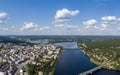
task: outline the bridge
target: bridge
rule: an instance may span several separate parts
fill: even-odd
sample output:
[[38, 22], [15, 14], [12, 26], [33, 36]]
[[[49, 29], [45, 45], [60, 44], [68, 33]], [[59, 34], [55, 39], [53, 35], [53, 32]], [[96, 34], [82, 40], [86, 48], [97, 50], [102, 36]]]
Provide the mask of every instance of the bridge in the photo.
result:
[[103, 63], [99, 66], [89, 70], [79, 74], [77, 75], [84, 75], [91, 74], [96, 71], [102, 68], [102, 66], [103, 68], [106, 63], [105, 62]]
[[77, 50], [81, 48], [79, 48], [63, 48], [66, 50]]

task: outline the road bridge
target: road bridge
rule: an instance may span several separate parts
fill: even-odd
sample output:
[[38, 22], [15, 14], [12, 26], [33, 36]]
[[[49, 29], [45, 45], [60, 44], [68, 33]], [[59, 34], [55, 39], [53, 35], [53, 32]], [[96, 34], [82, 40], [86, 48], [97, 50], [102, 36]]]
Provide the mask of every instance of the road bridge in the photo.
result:
[[82, 73], [78, 74], [79, 75], [84, 75], [91, 74], [96, 71], [100, 69], [105, 66], [106, 63], [105, 62], [103, 63], [99, 66], [91, 69]]

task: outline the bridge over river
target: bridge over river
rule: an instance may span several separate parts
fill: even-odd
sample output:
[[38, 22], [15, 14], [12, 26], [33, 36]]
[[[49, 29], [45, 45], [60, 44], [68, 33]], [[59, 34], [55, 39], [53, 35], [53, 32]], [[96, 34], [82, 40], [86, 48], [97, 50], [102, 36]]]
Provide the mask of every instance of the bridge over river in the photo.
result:
[[71, 42], [73, 43], [65, 42], [63, 43], [58, 43], [54, 44], [56, 45], [64, 47], [65, 50], [74, 50], [79, 49], [77, 45], [77, 42]]
[[79, 75], [84, 75], [91, 74], [96, 71], [100, 69], [105, 66], [106, 62], [103, 63], [99, 66], [91, 69], [82, 73], [78, 74]]

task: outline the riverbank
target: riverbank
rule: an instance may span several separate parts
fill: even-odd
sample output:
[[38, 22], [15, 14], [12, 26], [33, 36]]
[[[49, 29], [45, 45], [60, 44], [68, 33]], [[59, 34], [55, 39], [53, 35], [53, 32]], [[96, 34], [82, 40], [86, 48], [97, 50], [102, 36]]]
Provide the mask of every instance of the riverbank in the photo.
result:
[[[94, 64], [99, 66], [100, 65], [104, 62], [100, 62], [91, 57], [91, 56], [89, 55], [93, 53], [87, 53], [86, 50], [81, 50], [81, 52], [82, 52], [88, 57], [89, 57], [91, 63], [95, 63]], [[108, 61], [110, 63], [108, 63], [102, 68], [110, 70], [119, 71], [120, 73], [120, 70], [118, 68], [117, 70], [115, 66], [111, 66], [111, 62], [113, 64], [115, 63]]]
[[[94, 64], [95, 63], [90, 62], [90, 60], [88, 56], [81, 51], [83, 50], [79, 50], [82, 48], [78, 49], [80, 48], [76, 49], [73, 49], [73, 47], [74, 45], [75, 47], [76, 43], [72, 42], [67, 43], [65, 42], [61, 43], [57, 43], [57, 45], [59, 45], [65, 48], [63, 52], [62, 53], [62, 54], [59, 59], [55, 66], [54, 75], [78, 75], [78, 74], [89, 70], [98, 66]], [[112, 70], [102, 69], [99, 71], [94, 73], [94, 75], [119, 75], [120, 73], [120, 72], [114, 71]], [[70, 48], [72, 48], [71, 50]], [[69, 46], [69, 49], [68, 48]]]
[[[103, 64], [99, 62], [92, 58], [90, 58], [90, 62], [91, 62], [99, 66], [99, 65]], [[115, 68], [112, 66], [113, 67], [107, 66], [102, 67], [105, 69], [111, 70], [118, 71], [120, 72], [120, 71]]]
[[82, 50], [83, 53], [89, 57], [91, 62], [97, 64], [95, 65], [100, 65], [104, 62], [106, 62], [105, 67], [107, 69], [116, 70], [120, 71], [120, 57], [119, 59], [120, 55], [120, 50], [119, 46], [120, 42], [117, 41], [120, 41], [120, 40], [116, 40], [112, 39], [114, 40], [102, 40], [90, 42], [80, 43], [78, 43], [78, 45]]
[[80, 51], [84, 53], [82, 54], [85, 54], [90, 60], [90, 62], [95, 64], [99, 66], [99, 65], [103, 64], [95, 60], [88, 55], [87, 56], [86, 52], [83, 50]]
[[103, 64], [97, 61], [92, 58], [90, 58], [90, 62], [91, 62], [97, 65], [100, 65]]
[[60, 53], [59, 52], [58, 56], [54, 62], [55, 62], [52, 70], [49, 74], [50, 75], [54, 75], [55, 68], [58, 60], [60, 59], [61, 55], [64, 50], [63, 46], [62, 48], [61, 46]]

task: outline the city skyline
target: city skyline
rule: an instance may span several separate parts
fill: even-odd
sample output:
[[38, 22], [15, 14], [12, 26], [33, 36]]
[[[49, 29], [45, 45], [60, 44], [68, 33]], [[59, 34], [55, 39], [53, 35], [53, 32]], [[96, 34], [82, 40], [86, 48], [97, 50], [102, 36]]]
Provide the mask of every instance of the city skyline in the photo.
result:
[[44, 0], [11, 0], [13, 1], [5, 0], [1, 0], [0, 3], [0, 35], [120, 35], [120, 11], [118, 8], [120, 7], [119, 3], [120, 1], [118, 0], [76, 0], [78, 1], [69, 0], [63, 1], [65, 0], [50, 0], [52, 1]]

